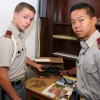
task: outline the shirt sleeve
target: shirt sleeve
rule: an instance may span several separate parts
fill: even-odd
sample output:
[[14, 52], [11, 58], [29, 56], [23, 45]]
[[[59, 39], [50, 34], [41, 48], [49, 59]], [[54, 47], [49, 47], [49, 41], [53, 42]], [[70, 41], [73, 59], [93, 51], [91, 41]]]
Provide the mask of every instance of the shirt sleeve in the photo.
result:
[[11, 66], [10, 65], [13, 54], [14, 49], [14, 45], [12, 39], [11, 39], [7, 37], [1, 37], [0, 42], [0, 67], [6, 66], [7, 67]]

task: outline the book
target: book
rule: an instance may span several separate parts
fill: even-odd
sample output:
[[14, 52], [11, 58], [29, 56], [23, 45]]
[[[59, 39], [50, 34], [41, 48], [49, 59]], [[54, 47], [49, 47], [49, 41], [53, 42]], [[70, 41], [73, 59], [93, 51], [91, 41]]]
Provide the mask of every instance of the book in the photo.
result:
[[44, 90], [41, 92], [41, 93], [50, 97], [54, 99], [55, 100], [69, 100], [73, 91], [73, 88], [76, 82], [76, 78], [72, 77], [64, 76], [65, 77], [61, 78], [57, 81], [49, 86]]
[[35, 59], [35, 62], [50, 62], [50, 59], [48, 58], [39, 58]]
[[39, 57], [33, 60], [36, 62], [41, 62], [54, 63], [63, 63], [63, 59], [60, 57]]

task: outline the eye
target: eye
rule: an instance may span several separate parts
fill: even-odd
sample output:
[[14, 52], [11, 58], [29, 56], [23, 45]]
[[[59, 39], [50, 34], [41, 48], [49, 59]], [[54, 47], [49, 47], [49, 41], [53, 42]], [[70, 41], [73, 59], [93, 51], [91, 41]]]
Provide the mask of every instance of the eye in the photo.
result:
[[33, 18], [29, 20], [32, 21], [33, 21], [33, 19]]
[[72, 26], [74, 23], [75, 25], [75, 21], [71, 21]]
[[24, 19], [25, 17], [25, 19], [29, 17], [25, 16], [23, 16]]
[[83, 22], [84, 20], [85, 19], [80, 19], [79, 22]]

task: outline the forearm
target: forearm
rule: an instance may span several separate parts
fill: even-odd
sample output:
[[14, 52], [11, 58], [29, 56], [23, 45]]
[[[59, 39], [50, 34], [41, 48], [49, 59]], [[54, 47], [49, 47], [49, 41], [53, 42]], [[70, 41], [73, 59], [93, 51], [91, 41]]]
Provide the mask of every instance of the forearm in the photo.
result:
[[62, 76], [67, 75], [69, 76], [77, 74], [76, 73], [76, 67], [73, 68], [68, 70], [64, 70], [60, 71], [60, 73]]
[[37, 63], [36, 63], [32, 61], [27, 57], [26, 60], [26, 64], [30, 65], [31, 66], [37, 67]]
[[77, 68], [75, 66], [74, 68], [67, 70], [67, 74], [68, 73], [71, 75], [76, 74], [76, 72]]
[[15, 90], [14, 90], [8, 77], [8, 74], [6, 73], [8, 73], [6, 69], [2, 68], [0, 68], [0, 84], [1, 86], [7, 93], [12, 99], [13, 100], [21, 100], [19, 96], [17, 94]]
[[41, 71], [45, 71], [42, 69], [42, 65], [34, 62], [32, 61], [27, 57], [26, 60], [26, 64], [27, 64], [38, 69], [38, 71], [43, 72]]

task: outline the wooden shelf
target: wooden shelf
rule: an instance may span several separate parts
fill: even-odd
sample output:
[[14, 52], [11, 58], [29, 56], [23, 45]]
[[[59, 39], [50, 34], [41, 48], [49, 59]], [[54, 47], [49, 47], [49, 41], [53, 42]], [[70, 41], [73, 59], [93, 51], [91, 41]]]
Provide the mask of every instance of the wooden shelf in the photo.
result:
[[97, 23], [96, 26], [99, 27], [100, 27], [100, 23]]
[[65, 58], [73, 60], [77, 60], [78, 59], [78, 55], [69, 54], [60, 52], [54, 52], [53, 55]]
[[79, 38], [77, 37], [65, 35], [53, 35], [54, 40], [55, 39], [68, 40], [79, 40]]
[[54, 25], [66, 26], [71, 26], [71, 23], [54, 23]]

